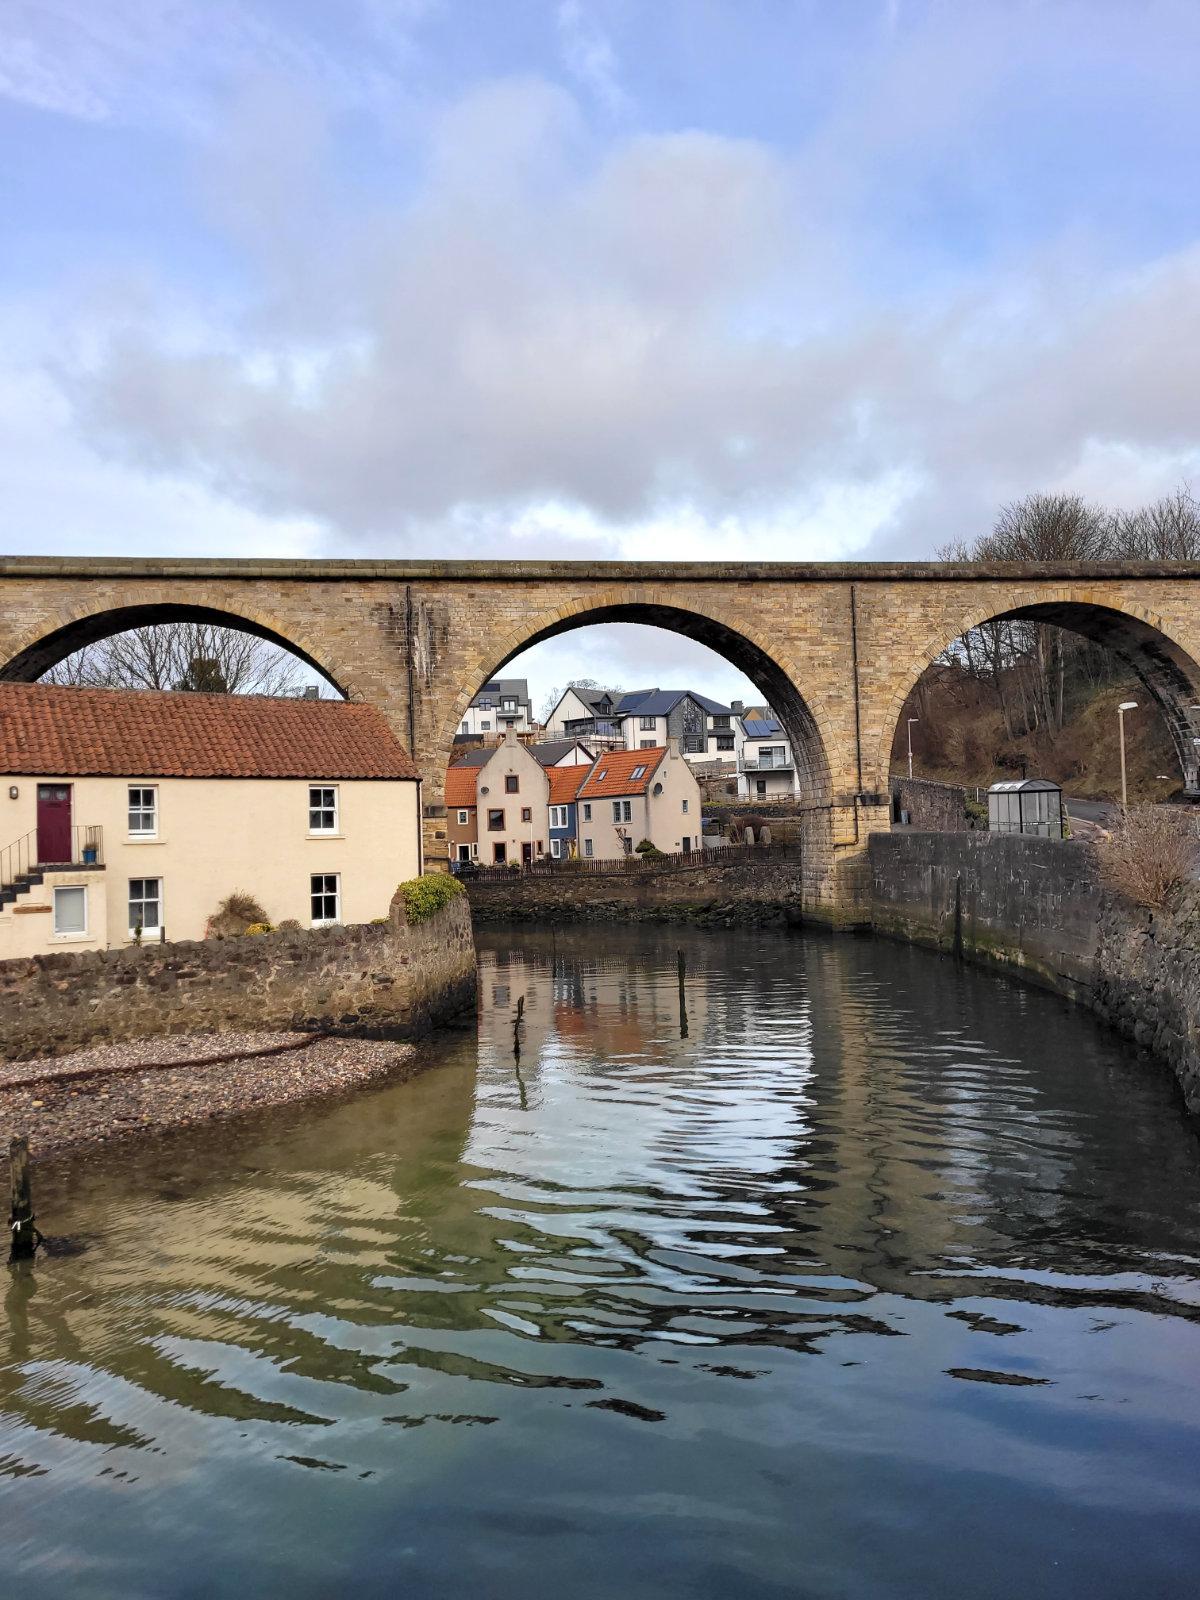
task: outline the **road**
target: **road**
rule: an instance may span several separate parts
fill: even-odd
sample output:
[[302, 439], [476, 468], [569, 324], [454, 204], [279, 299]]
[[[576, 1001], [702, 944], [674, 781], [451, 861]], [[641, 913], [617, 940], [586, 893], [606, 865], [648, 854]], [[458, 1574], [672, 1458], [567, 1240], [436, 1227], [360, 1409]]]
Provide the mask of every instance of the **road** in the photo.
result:
[[1088, 822], [1105, 827], [1110, 826], [1119, 813], [1119, 807], [1112, 802], [1086, 800], [1064, 796], [1064, 804], [1072, 821]]

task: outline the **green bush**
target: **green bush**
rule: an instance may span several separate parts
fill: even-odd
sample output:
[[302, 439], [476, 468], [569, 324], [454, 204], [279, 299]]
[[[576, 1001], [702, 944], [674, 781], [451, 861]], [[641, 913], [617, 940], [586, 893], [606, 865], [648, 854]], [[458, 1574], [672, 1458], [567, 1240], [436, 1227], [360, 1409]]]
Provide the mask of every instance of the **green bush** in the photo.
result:
[[403, 900], [409, 925], [414, 925], [426, 920], [440, 911], [465, 892], [461, 883], [449, 873], [432, 873], [400, 884], [398, 890]]

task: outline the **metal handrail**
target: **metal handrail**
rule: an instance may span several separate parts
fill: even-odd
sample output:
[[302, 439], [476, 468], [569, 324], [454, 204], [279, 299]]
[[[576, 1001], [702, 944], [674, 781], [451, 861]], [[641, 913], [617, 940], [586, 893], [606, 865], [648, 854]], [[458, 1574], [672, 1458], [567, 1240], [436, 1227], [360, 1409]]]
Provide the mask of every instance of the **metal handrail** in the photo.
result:
[[45, 867], [83, 867], [103, 865], [103, 830], [101, 825], [73, 825], [70, 830], [70, 860], [63, 862], [41, 861], [37, 849], [38, 829], [32, 830], [0, 851], [0, 888], [9, 888], [20, 879]]
[[[461, 874], [466, 881], [513, 881], [521, 877], [586, 876], [635, 876], [640, 874], [683, 869], [736, 860], [760, 860], [766, 857], [798, 857], [802, 852], [799, 843], [783, 841], [764, 845], [699, 846], [688, 852], [665, 852], [648, 860], [635, 854], [617, 858], [597, 858], [581, 857], [565, 858], [543, 857], [531, 863], [479, 866], [473, 863]], [[466, 864], [455, 862], [450, 864], [452, 870]]]

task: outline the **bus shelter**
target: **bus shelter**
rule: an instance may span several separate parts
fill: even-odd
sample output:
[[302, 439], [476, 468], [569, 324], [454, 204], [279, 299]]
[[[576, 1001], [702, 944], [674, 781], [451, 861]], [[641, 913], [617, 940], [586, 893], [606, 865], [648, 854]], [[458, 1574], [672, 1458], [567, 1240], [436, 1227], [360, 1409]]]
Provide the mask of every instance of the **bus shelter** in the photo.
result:
[[1027, 779], [997, 782], [987, 791], [989, 831], [1026, 834], [1055, 839], [1063, 838], [1061, 787], [1049, 780]]

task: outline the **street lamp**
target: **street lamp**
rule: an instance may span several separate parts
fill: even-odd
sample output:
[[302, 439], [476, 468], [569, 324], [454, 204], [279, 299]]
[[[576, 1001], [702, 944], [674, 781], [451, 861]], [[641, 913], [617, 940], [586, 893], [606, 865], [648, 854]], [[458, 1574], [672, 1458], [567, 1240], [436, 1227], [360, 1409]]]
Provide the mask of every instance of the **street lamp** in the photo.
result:
[[911, 717], [907, 719], [907, 734], [908, 748], [907, 752], [908, 760], [908, 776], [911, 781], [913, 777], [913, 754], [911, 728], [913, 723], [921, 721], [919, 717]]
[[1138, 702], [1123, 702], [1118, 705], [1120, 752], [1121, 787], [1121, 802], [1123, 811], [1127, 811], [1127, 790], [1124, 721], [1124, 712], [1138, 708]]

